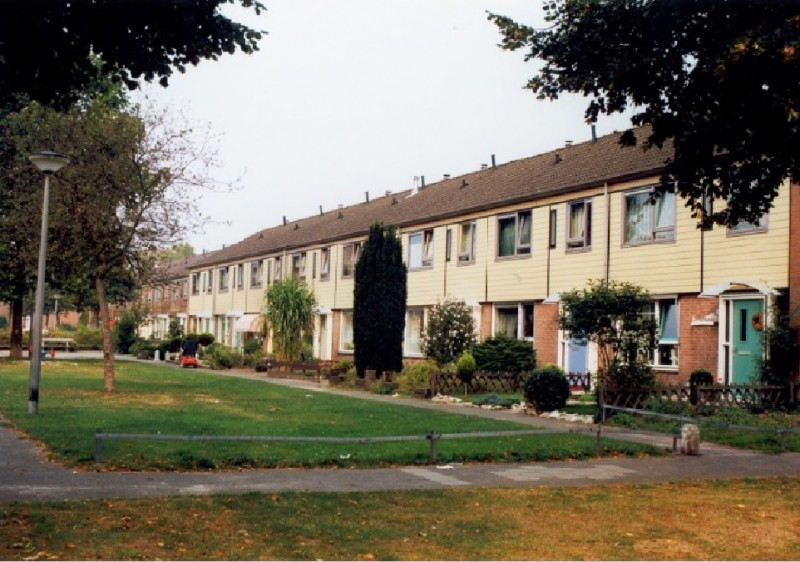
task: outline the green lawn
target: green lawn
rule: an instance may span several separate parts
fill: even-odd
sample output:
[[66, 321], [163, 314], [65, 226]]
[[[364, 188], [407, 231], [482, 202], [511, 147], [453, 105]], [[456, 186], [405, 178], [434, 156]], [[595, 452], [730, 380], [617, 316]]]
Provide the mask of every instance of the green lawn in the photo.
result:
[[[194, 435], [253, 435], [343, 437], [415, 435], [525, 429], [529, 426], [474, 417], [463, 414], [432, 411], [291, 388], [205, 372], [133, 362], [117, 362], [117, 394], [104, 394], [100, 362], [67, 361], [45, 362], [42, 367], [40, 413], [34, 416], [27, 414], [28, 362], [0, 361], [0, 412], [14, 425], [47, 445], [51, 452], [68, 465], [92, 465], [94, 458], [94, 436], [97, 428], [107, 432]], [[291, 466], [360, 466], [429, 463], [429, 442], [420, 440], [372, 444], [117, 441], [105, 442], [103, 458], [105, 468], [130, 469], [176, 469]], [[587, 436], [561, 434], [496, 438], [443, 440], [438, 443], [438, 462], [507, 461], [589, 457], [596, 455], [596, 440]], [[657, 454], [654, 448], [604, 440], [601, 454]]]

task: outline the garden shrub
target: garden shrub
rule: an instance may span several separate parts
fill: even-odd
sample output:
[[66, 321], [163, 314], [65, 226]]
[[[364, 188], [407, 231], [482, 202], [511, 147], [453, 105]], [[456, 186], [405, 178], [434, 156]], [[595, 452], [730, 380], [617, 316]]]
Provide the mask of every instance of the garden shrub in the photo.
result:
[[524, 395], [527, 401], [532, 404], [537, 412], [558, 410], [565, 406], [570, 394], [570, 388], [569, 383], [562, 369], [556, 365], [548, 365], [543, 367], [536, 369], [526, 377], [523, 386]]
[[196, 338], [200, 346], [206, 347], [210, 346], [215, 340], [213, 334], [207, 333], [198, 334]]
[[148, 359], [153, 359], [156, 347], [153, 343], [138, 337], [131, 345], [129, 348], [129, 353], [137, 358]]
[[475, 359], [477, 370], [495, 372], [501, 371], [508, 372], [528, 372], [536, 368], [536, 354], [530, 341], [514, 339], [504, 335], [500, 335], [493, 338], [489, 338], [483, 342], [474, 345], [471, 352]]
[[705, 369], [697, 369], [690, 374], [689, 382], [691, 386], [695, 386], [699, 385], [704, 386], [711, 385], [714, 383], [713, 376], [711, 372]]
[[213, 343], [205, 350], [204, 359], [212, 369], [218, 370], [223, 369], [230, 369], [241, 365], [241, 356], [237, 351], [220, 343]]
[[435, 305], [429, 315], [428, 322], [422, 335], [422, 349], [426, 356], [434, 361], [440, 366], [453, 363], [476, 342], [474, 320], [471, 307], [467, 306], [463, 301], [451, 299]]
[[243, 347], [243, 351], [245, 355], [252, 354], [259, 352], [261, 352], [261, 342], [259, 338], [252, 338], [245, 342]]
[[643, 363], [636, 362], [629, 364], [624, 364], [614, 361], [604, 373], [605, 383], [612, 388], [638, 390], [644, 391], [653, 389], [656, 385], [656, 377], [654, 372], [650, 366]]
[[404, 367], [397, 380], [400, 389], [406, 392], [413, 392], [418, 389], [429, 389], [431, 385], [431, 379], [437, 368], [436, 362], [430, 361], [425, 361], [415, 363]]
[[456, 371], [459, 378], [463, 383], [468, 385], [472, 381], [476, 366], [476, 362], [474, 356], [468, 352], [464, 352], [458, 359], [456, 366]]
[[121, 314], [113, 329], [113, 336], [116, 349], [118, 353], [125, 354], [129, 353], [131, 347], [137, 339], [138, 318], [136, 314], [126, 311]]
[[77, 345], [86, 348], [97, 349], [101, 349], [103, 344], [102, 333], [101, 328], [93, 328], [83, 325], [79, 325], [76, 330], [73, 339]]

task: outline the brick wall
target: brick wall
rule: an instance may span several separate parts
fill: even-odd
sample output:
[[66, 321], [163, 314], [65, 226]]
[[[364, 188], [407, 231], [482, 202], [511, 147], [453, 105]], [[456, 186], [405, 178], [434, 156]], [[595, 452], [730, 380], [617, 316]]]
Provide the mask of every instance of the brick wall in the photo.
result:
[[678, 372], [657, 372], [660, 382], [671, 383], [687, 383], [692, 372], [698, 369], [705, 369], [709, 371], [716, 377], [718, 368], [718, 354], [719, 332], [720, 327], [718, 321], [711, 325], [692, 325], [692, 319], [704, 319], [710, 314], [717, 315], [719, 303], [718, 298], [700, 298], [696, 296], [682, 296], [679, 300], [679, 339], [678, 358], [679, 368]]
[[[789, 257], [789, 311], [793, 312], [800, 310], [800, 191], [800, 185], [796, 184], [792, 184], [789, 191], [790, 195]], [[800, 314], [795, 313], [790, 315], [790, 322], [793, 328], [800, 329]], [[795, 366], [795, 372], [794, 381], [800, 380], [800, 365]]]

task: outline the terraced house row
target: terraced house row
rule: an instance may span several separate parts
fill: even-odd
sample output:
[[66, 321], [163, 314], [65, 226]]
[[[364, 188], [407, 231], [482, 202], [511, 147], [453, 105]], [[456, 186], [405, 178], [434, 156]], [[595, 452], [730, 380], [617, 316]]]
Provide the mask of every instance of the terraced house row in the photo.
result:
[[374, 198], [367, 196], [363, 202], [268, 228], [212, 254], [192, 258], [178, 278], [185, 286], [185, 310], [160, 314], [163, 322], [170, 314], [180, 318], [188, 331], [213, 333], [218, 340], [236, 347], [260, 329], [265, 289], [277, 280], [292, 277], [304, 280], [314, 292], [320, 307], [313, 336], [315, 357], [338, 360], [352, 355], [353, 271], [370, 224], [378, 220], [398, 227], [408, 268], [408, 293], [404, 353], [409, 360], [421, 357], [420, 336], [432, 305], [449, 298], [464, 300], [473, 310], [482, 338], [501, 333], [532, 342], [540, 363], [553, 362], [572, 372], [596, 370], [596, 353], [591, 344], [568, 339], [558, 328], [559, 294], [595, 279], [626, 281], [645, 287], [653, 297], [651, 312], [658, 323], [660, 340], [651, 360], [660, 378], [674, 382], [686, 381], [693, 370], [705, 367], [721, 382], [749, 382], [763, 354], [762, 331], [771, 320], [776, 306], [791, 307], [800, 293], [796, 220], [800, 215], [797, 191], [784, 184], [772, 210], [757, 223], [742, 223], [733, 228], [700, 229], [681, 199], [670, 193], [651, 204], [650, 195], [671, 149], [620, 148], [615, 134], [517, 161], [483, 166], [478, 171]]

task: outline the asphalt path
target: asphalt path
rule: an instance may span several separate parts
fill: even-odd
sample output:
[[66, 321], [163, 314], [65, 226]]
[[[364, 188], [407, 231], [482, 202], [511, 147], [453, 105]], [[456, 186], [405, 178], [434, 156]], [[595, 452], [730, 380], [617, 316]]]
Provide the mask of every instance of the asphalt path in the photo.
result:
[[[197, 472], [123, 472], [79, 471], [48, 461], [43, 448], [17, 432], [8, 423], [0, 423], [0, 502], [125, 498], [258, 492], [271, 493], [294, 491], [361, 492], [388, 490], [415, 490], [484, 487], [582, 486], [609, 483], [641, 483], [771, 476], [800, 477], [800, 453], [765, 454], [702, 443], [698, 456], [667, 455], [642, 459], [612, 458], [550, 462], [453, 464], [356, 469], [255, 469]], [[341, 390], [311, 382], [267, 378], [247, 370], [219, 374], [249, 378], [265, 383], [305, 388], [310, 392], [331, 392], [366, 399], [406, 404], [412, 407], [456, 411], [463, 414], [504, 419], [537, 427], [547, 431], [596, 434], [597, 425], [561, 421], [522, 414]], [[672, 451], [672, 436], [604, 427], [603, 436], [650, 444]], [[71, 359], [84, 358], [87, 354], [66, 354]]]

